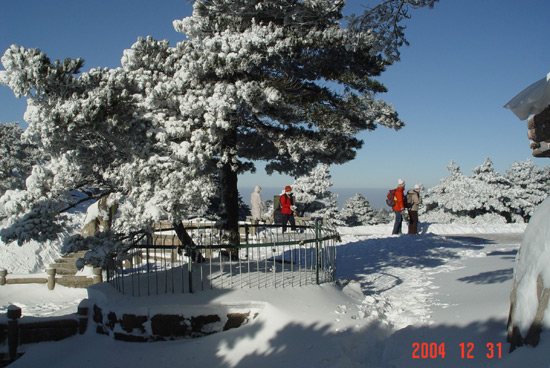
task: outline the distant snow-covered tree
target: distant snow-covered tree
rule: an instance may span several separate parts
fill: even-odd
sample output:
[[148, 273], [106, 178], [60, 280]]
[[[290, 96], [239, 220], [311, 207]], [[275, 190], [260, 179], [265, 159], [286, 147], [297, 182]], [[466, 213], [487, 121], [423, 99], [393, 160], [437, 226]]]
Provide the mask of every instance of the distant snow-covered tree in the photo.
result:
[[509, 170], [505, 171], [505, 178], [509, 180], [513, 185], [514, 190], [514, 194], [511, 198], [510, 206], [512, 210], [512, 215], [516, 214], [520, 216], [524, 222], [528, 222], [538, 205], [547, 198], [550, 191], [550, 177], [548, 169], [542, 169], [535, 165], [531, 159], [527, 159], [526, 161], [516, 162], [511, 165]]
[[360, 193], [356, 193], [353, 197], [351, 197], [345, 202], [343, 207], [339, 214], [338, 218], [345, 224], [349, 226], [355, 226], [373, 224], [374, 217], [375, 213], [373, 209], [370, 205], [368, 200]]
[[426, 221], [442, 222], [465, 221], [470, 222], [472, 218], [483, 223], [489, 219], [494, 222], [499, 215], [504, 222], [512, 222], [511, 198], [514, 192], [512, 184], [509, 180], [494, 171], [493, 164], [488, 157], [483, 164], [473, 169], [471, 175], [465, 176], [453, 160], [447, 168], [451, 175], [440, 180], [440, 184], [430, 189], [427, 196], [423, 199], [424, 207], [420, 212]]
[[371, 224], [375, 225], [378, 224], [386, 224], [394, 221], [394, 213], [388, 208], [389, 209], [383, 208], [379, 208], [381, 209], [375, 209], [374, 212], [373, 216], [371, 220]]
[[337, 199], [338, 195], [328, 190], [333, 184], [331, 180], [330, 169], [329, 165], [319, 165], [308, 175], [302, 176], [296, 179], [292, 185], [294, 196], [297, 207], [296, 211], [299, 217], [325, 218], [329, 220], [335, 219], [337, 214], [338, 208]]
[[[419, 210], [419, 214], [422, 214], [425, 221], [432, 221], [436, 222], [453, 216], [447, 215], [443, 215], [444, 213], [457, 214], [460, 212], [465, 212], [469, 209], [465, 205], [465, 198], [469, 195], [469, 191], [466, 186], [467, 177], [461, 172], [460, 168], [453, 159], [447, 167], [450, 175], [441, 179], [439, 184], [429, 189], [427, 194], [423, 199], [423, 205]], [[462, 188], [466, 189], [463, 192]]]
[[505, 218], [507, 223], [512, 222], [511, 209], [510, 207], [511, 199], [514, 194], [512, 188], [512, 183], [494, 170], [493, 164], [490, 158], [486, 158], [483, 164], [473, 169], [473, 173], [471, 176], [474, 182], [472, 195], [479, 201], [480, 206], [476, 209], [473, 217], [490, 213], [498, 214]]

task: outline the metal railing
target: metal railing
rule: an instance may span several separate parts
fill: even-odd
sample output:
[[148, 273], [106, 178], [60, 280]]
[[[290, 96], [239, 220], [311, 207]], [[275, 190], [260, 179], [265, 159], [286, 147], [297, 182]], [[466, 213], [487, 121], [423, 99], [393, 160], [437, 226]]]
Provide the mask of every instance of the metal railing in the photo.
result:
[[334, 281], [336, 265], [336, 243], [340, 238], [338, 232], [321, 225], [318, 220], [308, 225], [297, 227], [297, 231], [292, 233], [282, 233], [280, 225], [254, 224], [240, 224], [241, 245], [235, 246], [223, 244], [223, 233], [212, 224], [186, 224], [185, 228], [195, 244], [184, 248], [172, 228], [164, 228], [147, 235], [127, 250], [123, 255], [110, 257], [106, 263], [107, 280], [121, 293], [137, 296], [193, 292], [212, 289], [257, 288], [275, 288], [294, 287]]

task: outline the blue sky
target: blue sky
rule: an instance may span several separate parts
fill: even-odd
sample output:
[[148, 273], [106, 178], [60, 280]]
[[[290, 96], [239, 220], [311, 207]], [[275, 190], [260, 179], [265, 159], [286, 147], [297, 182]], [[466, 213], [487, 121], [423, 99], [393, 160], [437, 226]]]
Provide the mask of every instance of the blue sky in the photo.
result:
[[[378, 96], [393, 105], [407, 125], [398, 132], [380, 127], [376, 131], [360, 134], [366, 143], [353, 162], [331, 168], [334, 188], [383, 188], [395, 186], [398, 178], [404, 178], [409, 188], [420, 182], [429, 188], [447, 175], [446, 166], [454, 159], [466, 174], [490, 156], [497, 171], [503, 173], [511, 164], [531, 157], [525, 122], [520, 121], [502, 106], [523, 89], [550, 72], [550, 51], [547, 46], [550, 33], [550, 2], [546, 0], [441, 0], [434, 8], [415, 11], [407, 22], [406, 36], [411, 45], [402, 49], [402, 60], [391, 66], [380, 78], [390, 92]], [[42, 0], [3, 1], [0, 9], [0, 55], [13, 43], [28, 48], [38, 47], [52, 59], [84, 57], [86, 71], [94, 67], [119, 67], [123, 50], [129, 48], [139, 36], [151, 35], [156, 39], [169, 39], [174, 46], [183, 36], [172, 29], [172, 21], [190, 15], [191, 7], [186, 0], [98, 0], [94, 1]], [[22, 121], [26, 105], [25, 100], [16, 100], [8, 87], [0, 86], [0, 122]], [[240, 177], [240, 186], [283, 186], [292, 182], [294, 178], [264, 175], [260, 167], [256, 174]], [[361, 12], [360, 4], [368, 4], [367, 0], [350, 0], [346, 12]], [[547, 165], [548, 159], [532, 159], [540, 166]]]

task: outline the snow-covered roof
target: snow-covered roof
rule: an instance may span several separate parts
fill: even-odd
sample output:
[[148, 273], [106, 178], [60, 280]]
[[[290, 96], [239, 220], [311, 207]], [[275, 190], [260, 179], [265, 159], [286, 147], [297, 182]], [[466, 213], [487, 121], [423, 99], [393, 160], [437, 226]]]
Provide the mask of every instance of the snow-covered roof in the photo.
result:
[[509, 109], [521, 120], [525, 120], [531, 115], [540, 113], [543, 110], [550, 104], [550, 72], [547, 76], [530, 85], [509, 101], [504, 107]]

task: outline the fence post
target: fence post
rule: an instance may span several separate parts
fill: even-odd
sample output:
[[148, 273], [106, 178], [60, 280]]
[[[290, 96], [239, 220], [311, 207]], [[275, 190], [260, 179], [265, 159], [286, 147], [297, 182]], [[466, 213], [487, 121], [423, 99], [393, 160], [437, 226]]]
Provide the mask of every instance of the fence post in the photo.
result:
[[55, 287], [55, 281], [56, 269], [50, 267], [46, 269], [47, 276], [48, 281], [47, 282], [48, 288], [49, 290], [53, 290]]
[[19, 336], [18, 319], [22, 316], [21, 308], [15, 305], [9, 305], [7, 310], [8, 324], [8, 337], [9, 359], [13, 361], [17, 356], [17, 350], [19, 342]]
[[319, 238], [320, 240], [320, 234], [319, 219], [315, 219], [315, 242], [316, 258], [315, 256], [316, 262], [316, 284], [320, 286], [320, 281], [319, 274], [320, 270], [319, 249], [320, 244]]
[[188, 282], [189, 292], [192, 293], [193, 293], [193, 283], [192, 264], [192, 257], [188, 257]]
[[0, 285], [4, 285], [6, 284], [6, 280], [7, 270], [3, 268], [0, 268]]

